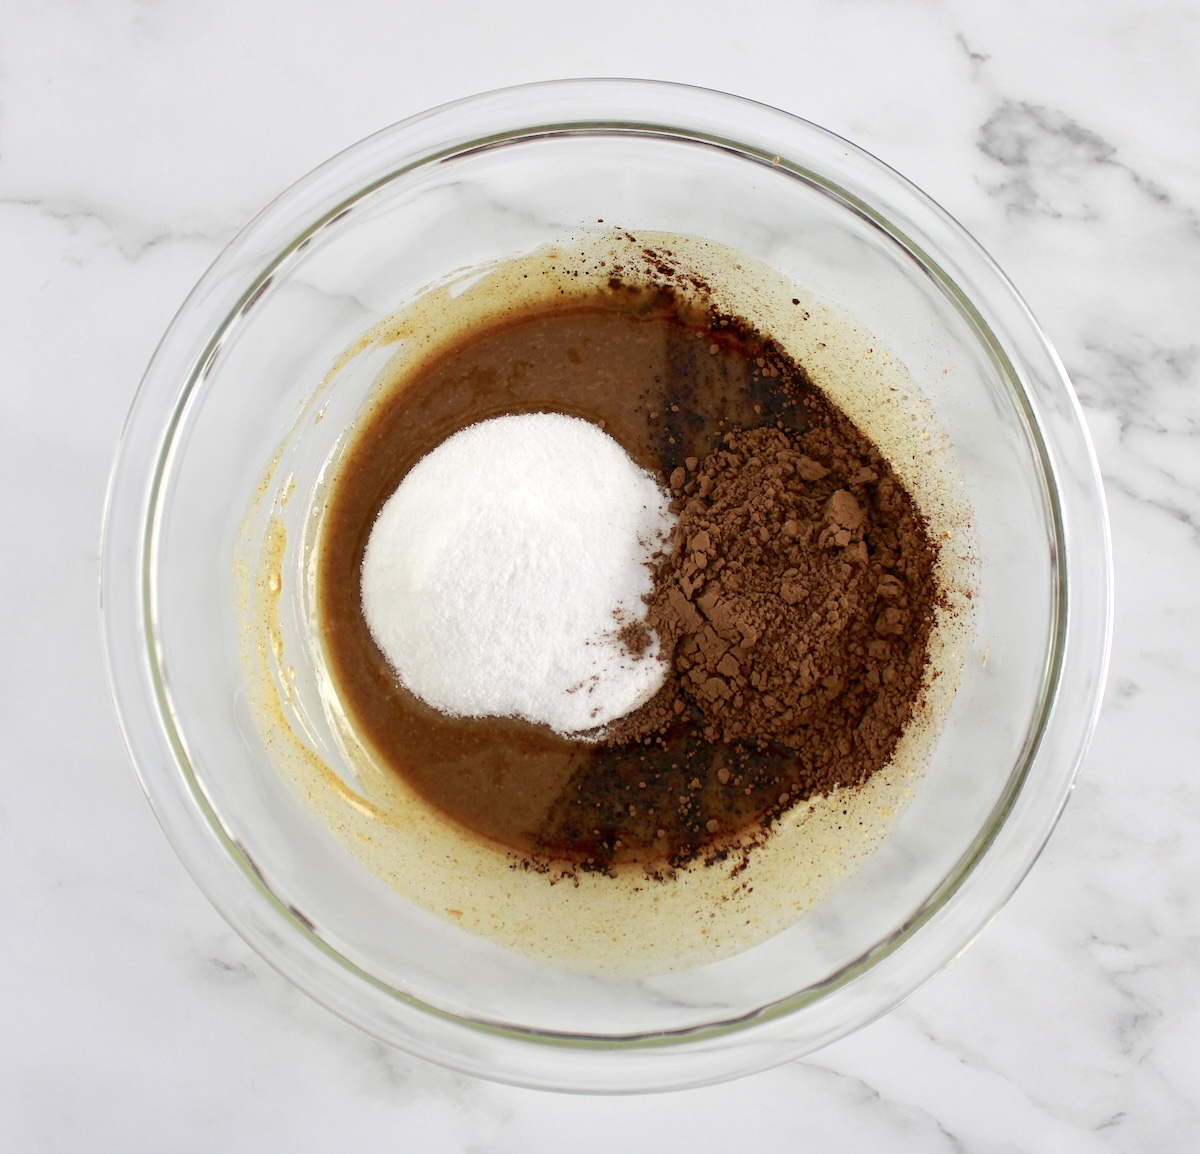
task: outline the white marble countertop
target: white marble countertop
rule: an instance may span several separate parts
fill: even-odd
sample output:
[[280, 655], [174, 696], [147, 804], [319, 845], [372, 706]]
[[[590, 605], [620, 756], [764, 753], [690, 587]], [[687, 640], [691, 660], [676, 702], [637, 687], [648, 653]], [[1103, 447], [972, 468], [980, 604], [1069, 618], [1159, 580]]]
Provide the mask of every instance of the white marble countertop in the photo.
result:
[[[977, 0], [827, 2], [608, 0], [584, 7], [551, 0], [341, 3], [11, 0], [0, 7], [0, 472], [0, 768], [0, 1148], [9, 1151], [661, 1151], [1178, 1151], [1200, 1149], [1200, 204], [1200, 2]], [[233, 934], [180, 867], [136, 785], [108, 703], [97, 626], [98, 538], [105, 481], [124, 415], [154, 344], [194, 281], [244, 221], [276, 193], [326, 157], [377, 128], [447, 99], [524, 80], [592, 74], [651, 76], [720, 88], [778, 105], [846, 135], [904, 172], [961, 220], [1010, 274], [1059, 349], [1086, 407], [1111, 499], [1118, 595], [1114, 664], [1099, 730], [1062, 823], [1019, 893], [968, 954], [887, 1018], [803, 1061], [722, 1087], [660, 1096], [583, 1099], [489, 1085], [389, 1051], [292, 989]]]

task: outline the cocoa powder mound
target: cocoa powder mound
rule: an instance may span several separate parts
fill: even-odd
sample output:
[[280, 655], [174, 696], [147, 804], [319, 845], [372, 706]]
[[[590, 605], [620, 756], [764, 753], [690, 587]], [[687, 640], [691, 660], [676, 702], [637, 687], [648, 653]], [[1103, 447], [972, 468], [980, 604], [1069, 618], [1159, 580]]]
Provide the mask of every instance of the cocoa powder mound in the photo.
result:
[[704, 462], [690, 461], [670, 477], [679, 517], [670, 554], [659, 565], [646, 619], [673, 663], [669, 679], [655, 699], [608, 734], [608, 741], [620, 744], [665, 732], [682, 714], [702, 715], [706, 740], [728, 743], [766, 740], [804, 753], [805, 779], [791, 792], [802, 796], [860, 784], [888, 760], [912, 712], [922, 684], [936, 595], [933, 572], [937, 551], [911, 498], [873, 447], [832, 414], [826, 423], [802, 433], [772, 427], [730, 432]]
[[[580, 762], [537, 830], [535, 860], [575, 862], [581, 871], [609, 871], [622, 862], [642, 862], [652, 877], [698, 859], [712, 864], [738, 854], [743, 863], [783, 813], [809, 798], [859, 786], [888, 763], [920, 700], [939, 593], [935, 577], [938, 549], [904, 484], [875, 446], [775, 342], [743, 319], [712, 311], [700, 326], [687, 321], [671, 350], [672, 377], [663, 402], [647, 415], [678, 518], [670, 547], [658, 561], [643, 631], [618, 622], [619, 633], [634, 659], [648, 656], [652, 629], [668, 667], [666, 682], [651, 701], [607, 729]], [[698, 387], [705, 361], [715, 364], [729, 357], [704, 397]]]

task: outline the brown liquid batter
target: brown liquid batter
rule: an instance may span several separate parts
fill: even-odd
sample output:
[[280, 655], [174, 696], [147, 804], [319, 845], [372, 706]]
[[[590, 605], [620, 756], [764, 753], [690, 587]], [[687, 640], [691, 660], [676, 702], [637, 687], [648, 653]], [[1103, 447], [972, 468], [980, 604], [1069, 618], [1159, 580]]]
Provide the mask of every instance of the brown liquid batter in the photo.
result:
[[[364, 420], [342, 462], [326, 512], [318, 562], [319, 615], [328, 664], [347, 716], [378, 757], [451, 820], [515, 851], [536, 868], [551, 861], [599, 871], [631, 859], [655, 868], [719, 850], [731, 834], [766, 827], [784, 808], [837, 784], [856, 784], [887, 761], [900, 727], [847, 770], [806, 755], [776, 724], [755, 732], [716, 726], [703, 698], [678, 692], [677, 678], [697, 666], [695, 638], [658, 698], [617, 726], [605, 742], [574, 741], [520, 719], [450, 717], [424, 704], [402, 686], [373, 641], [362, 613], [360, 584], [363, 553], [377, 514], [413, 464], [448, 437], [470, 424], [502, 414], [551, 411], [581, 417], [605, 427], [639, 465], [671, 481], [680, 510], [688, 500], [682, 487], [730, 430], [767, 429], [790, 444], [812, 439], [828, 463], [829, 479], [811, 501], [826, 503], [846, 477], [859, 476], [857, 495], [869, 508], [879, 483], [894, 502], [899, 489], [910, 528], [919, 519], [888, 466], [850, 423], [771, 342], [745, 323], [686, 304], [671, 290], [638, 288], [615, 281], [584, 306], [545, 306], [474, 330], [391, 392]], [[912, 686], [897, 716], [903, 720], [917, 694], [930, 622], [926, 611], [907, 641]], [[869, 692], [833, 718], [842, 730], [822, 738], [831, 750], [847, 743], [874, 701]], [[873, 600], [848, 651], [851, 660], [877, 642]], [[864, 560], [897, 543], [885, 533], [858, 535]], [[931, 598], [933, 551], [928, 545], [912, 575]]]

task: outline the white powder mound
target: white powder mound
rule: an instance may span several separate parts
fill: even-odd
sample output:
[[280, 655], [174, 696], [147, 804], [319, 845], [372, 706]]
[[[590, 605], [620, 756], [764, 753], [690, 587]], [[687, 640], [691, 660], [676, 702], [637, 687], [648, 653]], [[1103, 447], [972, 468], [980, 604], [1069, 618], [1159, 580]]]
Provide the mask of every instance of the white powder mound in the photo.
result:
[[666, 679], [656, 637], [638, 659], [616, 637], [623, 624], [645, 619], [643, 596], [651, 591], [650, 559], [666, 542], [674, 522], [666, 495], [651, 474], [639, 468], [615, 440], [587, 421], [554, 413], [503, 416], [470, 426], [449, 438], [417, 463], [383, 507], [369, 537], [362, 568], [363, 610], [372, 635], [405, 686], [431, 706], [458, 716], [519, 716], [571, 735], [605, 725], [648, 701]]

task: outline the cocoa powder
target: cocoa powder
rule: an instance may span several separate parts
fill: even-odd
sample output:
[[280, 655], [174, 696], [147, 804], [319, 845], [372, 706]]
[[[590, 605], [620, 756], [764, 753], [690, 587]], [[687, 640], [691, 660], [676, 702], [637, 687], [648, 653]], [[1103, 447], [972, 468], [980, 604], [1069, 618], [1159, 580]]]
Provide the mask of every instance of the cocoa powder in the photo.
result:
[[807, 771], [798, 791], [803, 794], [860, 784], [887, 760], [911, 715], [922, 680], [936, 594], [932, 571], [937, 554], [918, 512], [889, 467], [868, 444], [832, 415], [803, 434], [771, 427], [729, 433], [711, 456], [672, 474], [679, 515], [671, 553], [659, 565], [647, 619], [673, 660], [672, 674], [655, 700], [609, 738], [620, 743], [660, 732], [685, 711], [703, 714], [707, 740], [726, 742], [769, 740], [803, 751]]
[[[853, 423], [814, 388], [801, 368], [766, 341], [757, 372], [771, 384], [771, 403], [798, 418], [728, 431], [705, 458], [687, 457], [668, 474], [678, 519], [669, 552], [658, 563], [646, 619], [670, 665], [668, 679], [653, 700], [609, 729], [592, 759], [551, 813], [542, 831], [543, 845], [587, 847], [584, 868], [605, 870], [638, 847], [667, 847], [668, 866], [746, 851], [788, 808], [841, 787], [857, 787], [888, 763], [920, 697], [938, 594], [935, 576], [937, 550], [923, 518], [891, 466]], [[645, 653], [644, 635], [628, 631], [630, 653]]]

